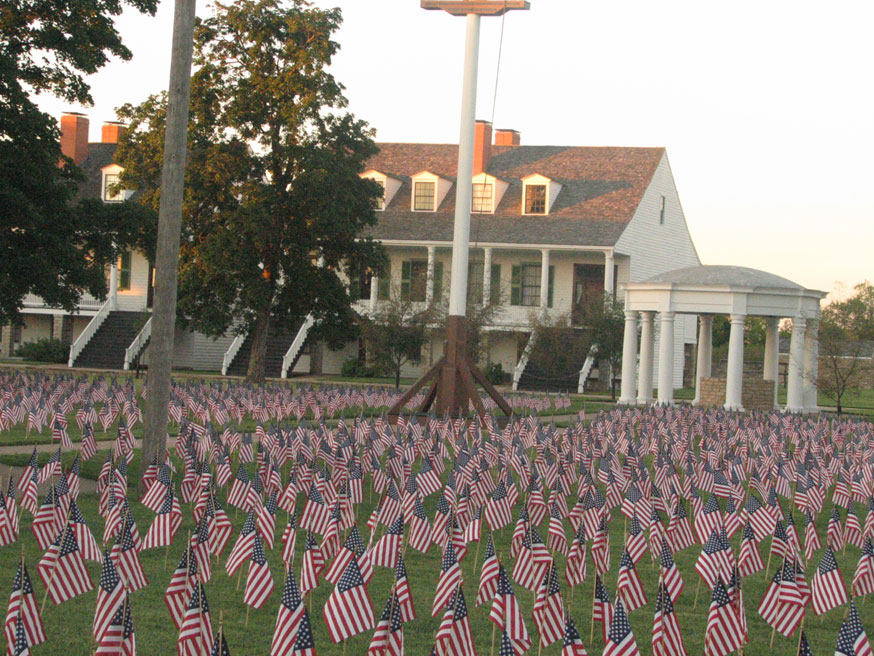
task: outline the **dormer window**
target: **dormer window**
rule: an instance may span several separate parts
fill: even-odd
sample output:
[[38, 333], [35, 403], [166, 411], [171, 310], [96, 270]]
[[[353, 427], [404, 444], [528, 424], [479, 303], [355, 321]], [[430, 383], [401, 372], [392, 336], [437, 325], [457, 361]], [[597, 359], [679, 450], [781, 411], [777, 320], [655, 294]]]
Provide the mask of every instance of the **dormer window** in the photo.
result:
[[525, 214], [546, 214], [546, 185], [538, 185], [530, 184], [525, 186]]
[[374, 200], [374, 211], [383, 211], [393, 198], [402, 184], [401, 180], [375, 170], [370, 170], [359, 175], [363, 178], [371, 180], [379, 185], [382, 189], [382, 197]]
[[120, 173], [104, 173], [104, 179], [103, 200], [106, 202], [121, 202], [125, 200], [125, 191], [122, 189], [116, 189], [116, 185], [118, 185], [120, 181]]
[[494, 185], [488, 182], [482, 183], [474, 182], [472, 192], [472, 204], [471, 211], [475, 213], [492, 213], [494, 210], [493, 204], [494, 196]]
[[411, 210], [417, 212], [437, 212], [447, 194], [453, 183], [452, 180], [427, 171], [421, 171], [411, 177]]
[[553, 205], [563, 186], [561, 183], [539, 174], [533, 174], [522, 179], [523, 185], [523, 192], [522, 213], [528, 215], [546, 215], [551, 212]]
[[436, 183], [431, 181], [416, 181], [414, 184], [414, 211], [425, 211], [432, 212], [436, 210], [435, 203], [436, 187]]

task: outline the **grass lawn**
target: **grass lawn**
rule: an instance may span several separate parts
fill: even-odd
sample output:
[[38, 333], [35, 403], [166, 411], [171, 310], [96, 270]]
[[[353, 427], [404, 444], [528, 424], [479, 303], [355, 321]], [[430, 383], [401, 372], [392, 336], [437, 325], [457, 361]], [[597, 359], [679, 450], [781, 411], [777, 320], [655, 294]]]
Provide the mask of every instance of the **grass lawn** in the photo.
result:
[[[221, 612], [232, 655], [268, 655], [284, 577], [279, 539], [287, 519], [283, 510], [277, 516], [276, 548], [268, 554], [276, 588], [264, 608], [247, 613], [242, 601], [245, 579], [239, 591], [224, 570], [224, 561], [237, 536], [231, 538], [224, 558], [214, 561], [212, 580], [206, 586], [215, 631]], [[168, 554], [163, 548], [140, 554], [150, 585], [132, 595], [132, 607], [140, 655], [174, 654], [178, 633], [172, 624], [162, 596], [183, 549], [185, 536], [194, 529], [190, 504], [183, 506], [184, 522]], [[93, 653], [91, 636], [96, 590], [56, 607], [49, 601], [43, 615], [49, 641], [33, 650], [38, 654], [63, 656]], [[441, 558], [436, 546], [425, 555], [409, 549], [405, 558], [418, 618], [405, 626], [406, 654], [429, 654], [440, 618], [431, 618], [430, 611]], [[693, 547], [675, 556], [686, 586], [675, 609], [690, 654], [702, 654], [710, 595], [704, 586], [696, 609], [693, 605], [698, 577], [693, 568], [701, 548]], [[764, 571], [744, 580], [744, 592], [751, 639], [746, 654], [795, 655], [798, 637], [777, 638], [773, 649], [768, 648], [771, 631], [755, 611], [765, 590]], [[589, 640], [594, 568], [589, 561], [589, 578], [571, 593], [563, 578], [564, 558], [558, 556], [562, 592], [590, 654], [599, 655], [604, 647], [596, 626], [594, 641]], [[488, 619], [490, 606], [474, 607], [481, 563], [475, 559], [476, 544], [462, 564], [472, 632], [479, 655], [490, 654], [492, 626]], [[658, 571], [645, 554], [638, 566], [650, 604], [630, 614], [631, 625], [642, 654], [649, 654]], [[833, 653], [844, 609], [838, 608], [818, 619], [809, 611], [806, 627], [814, 654]], [[321, 611], [333, 586], [327, 583], [315, 590], [309, 604], [318, 654], [339, 656], [345, 649], [330, 642]], [[24, 556], [40, 602], [45, 591], [35, 571], [41, 554], [30, 531], [31, 517], [25, 512], [21, 525]], [[611, 597], [615, 592], [616, 575], [623, 539], [623, 519], [616, 508], [611, 526], [611, 571], [606, 582]], [[380, 568], [368, 588], [377, 620], [393, 583], [393, 571]], [[0, 589], [7, 595], [23, 547], [16, 544], [0, 549]], [[513, 583], [533, 642], [532, 655], [537, 649], [536, 627], [531, 617], [534, 594]], [[79, 505], [99, 541], [104, 521], [98, 516], [96, 498], [83, 496]], [[837, 556], [848, 589], [860, 551], [852, 546]], [[495, 534], [496, 550], [508, 569], [513, 570], [508, 555], [512, 524]], [[351, 655], [364, 654], [373, 634], [368, 631], [349, 640], [344, 653]], [[130, 497], [141, 536], [145, 535], [154, 515]], [[364, 539], [368, 537], [365, 522], [376, 501], [365, 492], [365, 500], [356, 511]], [[294, 570], [299, 577], [304, 538], [303, 531], [298, 537]], [[874, 634], [874, 619], [864, 606], [859, 610], [866, 629]], [[819, 533], [824, 542], [829, 505], [819, 518]], [[230, 510], [229, 514], [237, 533], [246, 517]], [[437, 497], [432, 495], [425, 504], [429, 518], [433, 518]], [[100, 564], [88, 564], [95, 585], [99, 578]], [[542, 650], [548, 656], [560, 654], [560, 642]], [[807, 581], [811, 582], [814, 566], [807, 567]], [[759, 547], [767, 561], [767, 542]], [[739, 544], [739, 533], [732, 542], [736, 550]], [[540, 531], [546, 540], [546, 521]], [[799, 528], [801, 516], [795, 515]]]

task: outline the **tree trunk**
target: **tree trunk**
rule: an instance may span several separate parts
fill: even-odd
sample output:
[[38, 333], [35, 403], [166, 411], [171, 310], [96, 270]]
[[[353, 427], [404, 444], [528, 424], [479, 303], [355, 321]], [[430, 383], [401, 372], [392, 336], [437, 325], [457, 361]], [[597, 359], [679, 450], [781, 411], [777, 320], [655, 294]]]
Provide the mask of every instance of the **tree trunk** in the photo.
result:
[[269, 309], [258, 313], [254, 330], [246, 381], [251, 383], [262, 384], [265, 378], [265, 360], [270, 324], [270, 314]]
[[400, 365], [398, 365], [395, 370], [395, 380], [396, 390], [399, 390], [401, 369]]
[[[150, 349], [150, 363], [146, 381], [148, 392], [144, 422], [141, 461], [143, 470], [157, 457], [159, 463], [163, 462], [166, 446], [172, 358], [176, 314], [179, 249], [187, 147], [187, 137], [190, 96], [190, 76], [193, 46], [193, 33], [195, 18], [195, 0], [175, 0], [171, 65], [161, 187], [162, 191], [159, 210], [156, 262], [156, 289], [152, 319], [152, 335]], [[138, 487], [141, 494], [144, 490], [144, 480], [141, 476]]]

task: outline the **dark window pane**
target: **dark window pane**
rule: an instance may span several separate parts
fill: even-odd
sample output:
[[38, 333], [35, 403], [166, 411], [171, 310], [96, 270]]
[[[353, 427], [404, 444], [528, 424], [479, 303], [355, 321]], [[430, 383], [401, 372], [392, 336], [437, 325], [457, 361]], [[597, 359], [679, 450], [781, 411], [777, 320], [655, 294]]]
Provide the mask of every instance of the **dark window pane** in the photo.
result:
[[525, 190], [525, 214], [545, 214], [546, 210], [546, 185], [526, 185]]
[[435, 190], [436, 184], [433, 182], [416, 182], [414, 186], [414, 210], [425, 211], [435, 211]]

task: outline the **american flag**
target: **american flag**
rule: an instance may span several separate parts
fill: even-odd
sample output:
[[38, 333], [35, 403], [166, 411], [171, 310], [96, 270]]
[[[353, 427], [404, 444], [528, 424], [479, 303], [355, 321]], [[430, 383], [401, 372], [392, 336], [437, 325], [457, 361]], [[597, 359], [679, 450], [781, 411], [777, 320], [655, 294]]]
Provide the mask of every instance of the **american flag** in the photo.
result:
[[603, 652], [603, 656], [639, 656], [639, 651], [631, 629], [623, 602], [620, 596], [616, 597], [615, 610], [607, 636], [605, 648]]
[[34, 646], [46, 641], [46, 637], [39, 608], [25, 563], [22, 559], [19, 563], [16, 575], [13, 583], [4, 626], [7, 645], [14, 645], [16, 624], [20, 621], [27, 636], [28, 646]]
[[564, 635], [563, 646], [561, 656], [588, 656], [585, 646], [570, 614], [566, 612], [565, 617]]
[[197, 577], [197, 562], [190, 545], [187, 545], [183, 552], [179, 563], [172, 576], [165, 594], [165, 602], [168, 607], [172, 619], [176, 628], [180, 629]]
[[416, 618], [416, 612], [414, 607], [406, 569], [402, 553], [399, 554], [395, 572], [395, 589], [399, 604], [402, 622], [406, 623], [412, 621]]
[[270, 652], [272, 656], [288, 656], [292, 651], [299, 623], [306, 609], [302, 602], [301, 595], [297, 585], [293, 569], [288, 565], [285, 583], [273, 634]]
[[548, 529], [547, 542], [548, 548], [552, 551], [560, 553], [566, 557], [568, 553], [568, 546], [561, 515], [557, 503], [553, 501], [550, 507], [550, 520]]
[[532, 614], [540, 636], [540, 643], [543, 648], [562, 638], [563, 632], [564, 607], [561, 596], [558, 577], [555, 563], [553, 562], [545, 574], [537, 594]]
[[859, 618], [855, 603], [851, 601], [850, 606], [841, 626], [835, 652], [835, 656], [871, 656], [872, 650], [871, 646]]
[[790, 636], [800, 624], [803, 619], [805, 612], [806, 600], [802, 595], [797, 582], [793, 563], [787, 559], [775, 574], [759, 605], [758, 612], [769, 625], [782, 635]]
[[122, 528], [112, 549], [111, 554], [120, 575], [124, 581], [129, 592], [134, 592], [147, 586], [148, 580], [139, 557], [137, 546], [134, 539], [131, 527], [132, 519], [128, 513]]
[[373, 565], [391, 568], [395, 568], [404, 529], [404, 523], [403, 512], [398, 517], [381, 537], [373, 549], [370, 554], [370, 559]]
[[742, 577], [746, 577], [764, 569], [765, 565], [762, 559], [756, 542], [754, 533], [748, 521], [744, 526], [740, 548], [740, 553], [738, 559], [738, 568]]
[[731, 602], [724, 585], [721, 576], [718, 575], [712, 592], [711, 603], [705, 635], [705, 656], [725, 656], [729, 653], [737, 650], [742, 646], [744, 633], [738, 616]]
[[33, 534], [40, 549], [45, 550], [50, 546], [63, 527], [64, 521], [61, 511], [54, 492], [54, 488], [50, 488], [43, 503], [34, 517], [31, 528]]
[[467, 608], [460, 582], [456, 588], [444, 614], [442, 621], [437, 631], [435, 642], [435, 649], [438, 656], [467, 656], [476, 653], [473, 642]]
[[432, 617], [436, 617], [440, 612], [449, 602], [455, 590], [458, 586], [461, 580], [461, 569], [456, 556], [455, 549], [451, 540], [446, 543], [443, 554], [442, 564], [432, 608]]
[[227, 640], [223, 629], [220, 625], [219, 633], [217, 634], [210, 653], [210, 656], [231, 656]]
[[629, 611], [635, 610], [647, 604], [647, 599], [643, 589], [643, 585], [627, 550], [623, 550], [620, 560], [617, 582], [617, 590], [619, 594], [623, 599]]
[[255, 512], [249, 511], [238, 538], [226, 562], [226, 570], [229, 576], [233, 576], [242, 564], [251, 559], [251, 553], [256, 537]]
[[126, 598], [126, 591], [111, 559], [109, 549], [104, 554], [99, 584], [92, 632], [95, 641], [99, 643], [102, 637], [109, 627], [118, 610], [120, 609]]
[[325, 559], [321, 549], [312, 534], [307, 533], [301, 573], [301, 583], [300, 588], [303, 595], [318, 587], [318, 579], [325, 566]]
[[846, 591], [841, 574], [831, 547], [826, 547], [812, 581], [812, 604], [815, 614], [820, 615], [838, 606], [846, 604], [848, 600]]
[[214, 639], [208, 604], [203, 583], [197, 580], [194, 585], [193, 591], [184, 616], [178, 641], [178, 648], [179, 656], [202, 656], [209, 651]]
[[257, 609], [261, 608], [272, 593], [275, 585], [265, 555], [262, 541], [260, 536], [256, 535], [253, 547], [243, 602], [247, 605]]
[[404, 656], [404, 638], [403, 625], [397, 596], [393, 589], [388, 599], [367, 651], [367, 656]]
[[291, 656], [316, 656], [316, 651], [313, 637], [311, 624], [308, 612], [304, 606], [298, 627], [293, 648], [291, 652]]
[[122, 605], [118, 608], [99, 640], [95, 655], [106, 656], [136, 656], [136, 643], [132, 617], [132, 613], [128, 595], [126, 595]]
[[364, 582], [357, 561], [352, 559], [328, 599], [324, 609], [324, 618], [331, 638], [334, 644], [374, 627], [374, 619], [371, 602]]
[[166, 547], [172, 544], [174, 537], [182, 522], [182, 513], [178, 501], [171, 485], [167, 490], [164, 500], [143, 542], [141, 549], [145, 550], [160, 547]]
[[686, 656], [687, 653], [677, 619], [670, 593], [665, 582], [661, 581], [658, 588], [652, 638], [652, 656]]
[[568, 584], [572, 587], [579, 585], [587, 578], [586, 542], [585, 525], [580, 520], [575, 537], [571, 545], [566, 562], [565, 573]]
[[510, 505], [508, 501], [506, 485], [503, 479], [500, 479], [498, 483], [492, 492], [491, 496], [485, 507], [485, 517], [493, 531], [504, 527], [512, 521], [512, 517]]
[[674, 560], [671, 552], [666, 540], [662, 538], [662, 546], [660, 558], [660, 574], [671, 597], [672, 602], [676, 602], [684, 588], [684, 583]]
[[488, 539], [481, 570], [479, 587], [475, 605], [479, 606], [485, 603], [493, 600], [497, 590], [498, 576], [500, 565], [494, 547], [493, 536], [490, 534]]
[[421, 499], [417, 497], [414, 504], [412, 516], [410, 522], [410, 529], [407, 541], [407, 544], [414, 549], [423, 553], [427, 552], [431, 543], [431, 527], [429, 523], [422, 504]]
[[488, 618], [509, 636], [516, 654], [522, 654], [530, 648], [532, 643], [530, 638], [516, 597], [513, 590], [507, 573], [503, 566], [499, 564], [497, 592]]
[[874, 594], [874, 545], [870, 537], [866, 537], [862, 548], [860, 558], [855, 571], [851, 588], [853, 596], [862, 596], [870, 594]]
[[593, 616], [593, 620], [602, 624], [602, 632], [604, 641], [607, 642], [610, 628], [614, 615], [614, 609], [608, 594], [599, 574], [596, 574], [594, 586]]
[[718, 553], [722, 547], [718, 533], [714, 530], [710, 535], [705, 544], [695, 566], [695, 570], [708, 586], [711, 590], [714, 586], [721, 563]]
[[15, 620], [14, 631], [14, 642], [10, 641], [8, 645], [8, 653], [12, 656], [29, 656], [30, 652], [28, 638], [20, 614]]
[[68, 526], [58, 537], [59, 543], [56, 539], [57, 555], [49, 571], [47, 585], [49, 596], [56, 605], [89, 591], [94, 587], [72, 530]]

